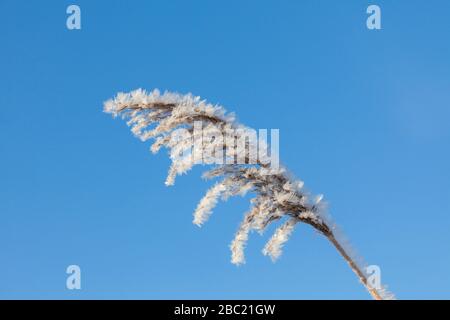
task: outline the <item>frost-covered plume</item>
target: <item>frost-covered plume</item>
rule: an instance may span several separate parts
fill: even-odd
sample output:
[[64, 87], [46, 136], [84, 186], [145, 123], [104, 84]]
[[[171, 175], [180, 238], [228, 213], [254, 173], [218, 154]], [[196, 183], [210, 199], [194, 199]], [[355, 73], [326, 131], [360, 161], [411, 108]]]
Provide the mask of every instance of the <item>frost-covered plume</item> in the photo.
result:
[[289, 238], [294, 229], [295, 224], [300, 220], [294, 218], [290, 218], [290, 219], [277, 229], [271, 239], [267, 243], [263, 250], [264, 255], [269, 255], [274, 262], [281, 254], [281, 249], [284, 244]]
[[[251, 201], [252, 206], [242, 221], [230, 246], [233, 264], [241, 264], [245, 262], [244, 249], [252, 229], [261, 232], [270, 224], [281, 220], [281, 224], [263, 249], [263, 253], [275, 260], [281, 255], [281, 250], [298, 223], [304, 223], [312, 227], [327, 238], [347, 262], [373, 297], [377, 299], [392, 298], [391, 294], [383, 288], [371, 288], [368, 284], [368, 277], [362, 264], [341, 238], [334, 223], [323, 211], [322, 196], [310, 197], [303, 189], [303, 182], [293, 179], [286, 169], [278, 165], [278, 159], [260, 157], [262, 150], [264, 155], [269, 147], [264, 141], [259, 141], [257, 159], [251, 154], [252, 146], [247, 141], [243, 152], [236, 146], [237, 141], [246, 134], [250, 129], [236, 122], [234, 115], [228, 113], [220, 106], [210, 104], [198, 97], [190, 94], [184, 95], [167, 92], [161, 94], [157, 89], [149, 92], [139, 89], [129, 93], [119, 93], [115, 98], [105, 102], [104, 111], [115, 116], [120, 116], [127, 120], [133, 134], [143, 141], [155, 139], [150, 151], [156, 153], [163, 147], [167, 148], [172, 161], [166, 182], [167, 185], [174, 185], [176, 176], [187, 172], [196, 164], [216, 164], [216, 166], [205, 173], [204, 178], [218, 180], [201, 200], [195, 211], [193, 222], [200, 227], [206, 222], [220, 199], [225, 200], [232, 196], [243, 195], [250, 193], [255, 196]], [[235, 133], [237, 139], [228, 139], [230, 130]], [[214, 162], [222, 157], [224, 161]], [[239, 159], [244, 161], [233, 161]]]

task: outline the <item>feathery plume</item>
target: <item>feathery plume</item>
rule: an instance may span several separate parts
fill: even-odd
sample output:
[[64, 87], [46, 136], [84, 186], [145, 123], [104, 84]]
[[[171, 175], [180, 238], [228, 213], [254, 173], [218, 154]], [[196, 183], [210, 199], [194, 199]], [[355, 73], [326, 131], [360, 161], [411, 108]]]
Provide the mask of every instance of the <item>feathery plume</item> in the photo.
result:
[[293, 231], [295, 225], [299, 219], [291, 218], [277, 229], [271, 239], [267, 243], [263, 250], [263, 254], [270, 256], [273, 261], [277, 260], [281, 254], [281, 250], [283, 245], [289, 238], [289, 237]]
[[[196, 164], [217, 164], [203, 175], [206, 179], [223, 178], [221, 182], [216, 183], [201, 200], [195, 211], [193, 223], [200, 226], [206, 222], [220, 198], [225, 200], [232, 196], [243, 195], [250, 192], [257, 196], [251, 201], [252, 207], [245, 216], [230, 246], [232, 258], [231, 262], [238, 265], [245, 262], [244, 249], [251, 230], [263, 232], [269, 224], [286, 217], [287, 221], [278, 228], [263, 249], [263, 253], [275, 260], [281, 255], [281, 249], [288, 239], [297, 223], [304, 223], [311, 226], [331, 242], [375, 299], [390, 299], [394, 296], [384, 288], [371, 288], [368, 283], [368, 277], [362, 265], [339, 235], [336, 226], [325, 212], [321, 195], [311, 199], [303, 189], [303, 182], [293, 179], [284, 167], [280, 166], [277, 158], [267, 157], [268, 145], [262, 140], [258, 141], [258, 157], [251, 153], [255, 150], [251, 140], [250, 129], [238, 123], [233, 113], [228, 113], [220, 106], [211, 104], [192, 94], [183, 95], [169, 92], [162, 93], [156, 89], [150, 92], [140, 89], [127, 93], [118, 93], [115, 98], [109, 100], [104, 103], [104, 112], [127, 119], [127, 123], [131, 128], [132, 133], [143, 141], [154, 139], [151, 150], [154, 154], [164, 147], [168, 149], [172, 163], [165, 184], [174, 185], [176, 176], [186, 173]], [[230, 131], [235, 135], [230, 137]]]

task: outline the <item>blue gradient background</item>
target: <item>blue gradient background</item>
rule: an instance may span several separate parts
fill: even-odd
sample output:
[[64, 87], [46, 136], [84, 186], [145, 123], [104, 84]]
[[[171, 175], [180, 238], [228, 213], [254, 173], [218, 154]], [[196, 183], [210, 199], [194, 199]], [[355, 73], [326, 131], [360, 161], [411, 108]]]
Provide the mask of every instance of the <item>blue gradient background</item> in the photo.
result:
[[[307, 226], [298, 226], [279, 261], [274, 264], [259, 252], [270, 234], [252, 234], [247, 250], [247, 264], [238, 268], [230, 263], [229, 244], [244, 212], [249, 208], [248, 199], [235, 199], [219, 205], [208, 223], [201, 230], [191, 224], [193, 210], [210, 183], [200, 180], [201, 167], [178, 179], [176, 186], [167, 189], [163, 184], [169, 163], [165, 152], [153, 157], [145, 144], [134, 138], [124, 123], [102, 113], [102, 102], [118, 92], [142, 87], [193, 93], [236, 112], [241, 122], [256, 128], [280, 128], [281, 160], [315, 193], [324, 193], [332, 215], [367, 262], [381, 266], [382, 279], [399, 298], [450, 298], [450, 148], [450, 22], [448, 1], [122, 1], [72, 1], [82, 9], [82, 31], [66, 30], [67, 1], [25, 1], [1, 0], [0, 11], [0, 298], [284, 298], [365, 299], [370, 298], [349, 268], [328, 243]], [[382, 7], [382, 31], [369, 31], [366, 27], [366, 7], [374, 2]], [[82, 268], [82, 291], [66, 290], [66, 266], [76, 264]]]

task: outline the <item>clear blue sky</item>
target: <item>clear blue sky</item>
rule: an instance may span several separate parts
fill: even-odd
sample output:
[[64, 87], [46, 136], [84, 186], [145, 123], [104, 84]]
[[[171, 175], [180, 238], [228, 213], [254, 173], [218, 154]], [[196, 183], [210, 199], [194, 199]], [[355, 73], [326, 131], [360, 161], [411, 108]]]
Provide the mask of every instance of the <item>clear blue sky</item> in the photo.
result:
[[[229, 244], [248, 205], [248, 199], [235, 199], [219, 205], [208, 223], [201, 230], [192, 224], [192, 211], [210, 184], [201, 180], [201, 168], [179, 179], [173, 188], [163, 186], [169, 161], [164, 151], [153, 157], [145, 144], [134, 138], [124, 123], [102, 113], [102, 102], [118, 92], [142, 87], [193, 93], [236, 112], [241, 122], [256, 128], [280, 128], [281, 160], [315, 193], [324, 193], [332, 215], [367, 262], [381, 266], [382, 279], [399, 298], [450, 298], [450, 40], [450, 3], [446, 1], [177, 1], [0, 1], [0, 298], [348, 298], [365, 299], [370, 298], [348, 267], [326, 240], [306, 226], [297, 227], [280, 260], [274, 264], [260, 252], [269, 235], [252, 234], [247, 250], [247, 264], [238, 268], [230, 263]], [[382, 31], [369, 31], [366, 27], [366, 7], [374, 2], [382, 7]], [[82, 267], [82, 291], [67, 291], [65, 268], [72, 263]], [[66, 7], [73, 2], [82, 9], [82, 30], [66, 30]]]

